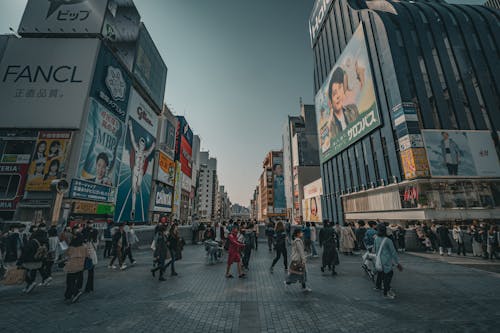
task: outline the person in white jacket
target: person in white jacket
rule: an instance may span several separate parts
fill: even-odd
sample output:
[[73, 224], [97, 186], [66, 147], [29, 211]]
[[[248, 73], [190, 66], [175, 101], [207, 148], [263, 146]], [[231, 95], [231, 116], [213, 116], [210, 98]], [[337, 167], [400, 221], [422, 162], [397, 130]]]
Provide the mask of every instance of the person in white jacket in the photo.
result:
[[306, 286], [307, 276], [306, 261], [306, 257], [304, 248], [304, 244], [302, 240], [303, 233], [300, 228], [296, 228], [293, 233], [292, 249], [291, 254], [291, 263], [289, 267], [289, 273], [285, 281], [285, 286], [293, 283], [300, 282], [303, 292], [311, 292], [312, 290]]

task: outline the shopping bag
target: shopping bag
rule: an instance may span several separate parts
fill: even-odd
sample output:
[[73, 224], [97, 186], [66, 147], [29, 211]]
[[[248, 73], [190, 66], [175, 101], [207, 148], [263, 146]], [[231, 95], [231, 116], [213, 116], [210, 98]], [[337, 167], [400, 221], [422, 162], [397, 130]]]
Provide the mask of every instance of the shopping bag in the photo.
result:
[[16, 267], [8, 267], [5, 274], [3, 281], [2, 281], [4, 285], [11, 285], [22, 284], [25, 280], [25, 269], [20, 268]]

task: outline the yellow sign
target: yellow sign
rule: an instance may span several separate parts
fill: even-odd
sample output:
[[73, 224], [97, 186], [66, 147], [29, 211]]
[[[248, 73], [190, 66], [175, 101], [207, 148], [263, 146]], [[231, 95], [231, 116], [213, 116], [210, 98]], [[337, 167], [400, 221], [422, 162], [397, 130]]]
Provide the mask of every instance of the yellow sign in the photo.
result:
[[414, 179], [420, 177], [427, 177], [430, 175], [429, 168], [427, 160], [426, 152], [424, 148], [410, 148], [400, 153], [405, 179], [409, 180]]

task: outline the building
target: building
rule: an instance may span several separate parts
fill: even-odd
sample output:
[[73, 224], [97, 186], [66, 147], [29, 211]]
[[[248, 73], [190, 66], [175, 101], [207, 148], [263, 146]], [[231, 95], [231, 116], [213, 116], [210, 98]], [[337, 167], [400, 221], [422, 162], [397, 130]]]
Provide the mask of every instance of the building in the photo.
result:
[[282, 137], [283, 145], [283, 158], [284, 174], [285, 192], [288, 217], [295, 223], [300, 223], [303, 216], [302, 209], [303, 191], [303, 187], [314, 180], [320, 178], [321, 174], [319, 165], [318, 140], [316, 117], [314, 105], [305, 105], [301, 103], [300, 108], [301, 113], [300, 116], [288, 116], [287, 122], [285, 123]]
[[174, 218], [178, 220], [182, 223], [187, 223], [192, 212], [192, 204], [191, 200], [192, 196], [192, 180], [193, 172], [192, 157], [193, 133], [185, 117], [181, 116], [176, 116], [177, 120], [176, 145], [176, 161], [178, 161], [181, 170], [179, 174], [180, 186], [175, 188], [174, 197], [174, 207], [179, 207], [178, 210], [174, 208]]
[[483, 6], [459, 6], [440, 1], [382, 1], [322, 0], [316, 2], [310, 17], [311, 43], [314, 55], [314, 81], [324, 196], [323, 215], [336, 222], [377, 219], [405, 223], [412, 221], [447, 221], [479, 219], [486, 220], [497, 219], [500, 215], [500, 167], [498, 159], [498, 138], [500, 128], [498, 46], [498, 12]]
[[263, 171], [259, 179], [259, 205], [260, 203], [258, 220], [261, 222], [270, 219], [284, 219], [287, 217], [286, 208], [286, 203], [284, 182], [283, 169], [283, 150], [278, 151], [270, 151], [266, 156], [263, 162]]
[[219, 186], [219, 189], [216, 197], [215, 220], [224, 221], [224, 220], [228, 220], [231, 216], [231, 209], [232, 205], [224, 186]]
[[251, 217], [251, 212], [249, 208], [242, 206], [238, 204], [233, 204], [231, 207], [230, 212], [231, 218], [234, 220], [249, 220]]
[[189, 216], [192, 216], [197, 210], [197, 202], [196, 197], [197, 189], [199, 185], [200, 161], [201, 138], [197, 135], [194, 135], [193, 139], [192, 154], [192, 174], [191, 181], [192, 185], [191, 194], [191, 210]]
[[[94, 219], [97, 223], [112, 219], [118, 222], [148, 223], [151, 218], [152, 180], [156, 146], [161, 142], [157, 139], [159, 118], [163, 105], [167, 68], [132, 1], [114, 2], [114, 6], [107, 6], [108, 1], [91, 1], [67, 3], [63, 6], [51, 6], [50, 2], [29, 0], [18, 31], [22, 38], [0, 38], [1, 64], [0, 99], [2, 103], [0, 129], [0, 183], [5, 192], [0, 200], [0, 216], [5, 219], [38, 221], [43, 220], [59, 223]], [[115, 32], [111, 37], [110, 31], [122, 31], [126, 24], [127, 37]], [[150, 71], [155, 73], [154, 81], [149, 75]], [[64, 19], [70, 14], [73, 19]]]
[[256, 186], [256, 187], [253, 193], [252, 198], [250, 202], [250, 217], [252, 220], [256, 220], [260, 221], [261, 220], [259, 217], [259, 186]]
[[215, 208], [218, 189], [217, 166], [217, 160], [209, 156], [209, 152], [203, 150], [200, 154], [200, 171], [198, 179], [199, 185], [197, 189], [197, 196], [198, 206], [197, 217], [200, 222], [209, 222], [216, 217], [216, 213]]

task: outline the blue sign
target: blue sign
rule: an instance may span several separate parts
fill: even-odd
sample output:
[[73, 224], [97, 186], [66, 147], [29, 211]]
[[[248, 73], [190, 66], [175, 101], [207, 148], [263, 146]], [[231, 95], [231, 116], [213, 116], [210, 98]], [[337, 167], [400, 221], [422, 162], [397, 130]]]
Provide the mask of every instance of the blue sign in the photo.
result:
[[73, 179], [71, 183], [70, 192], [70, 197], [76, 199], [92, 200], [96, 201], [109, 202], [114, 202], [114, 194], [111, 187], [110, 187], [76, 179]]

